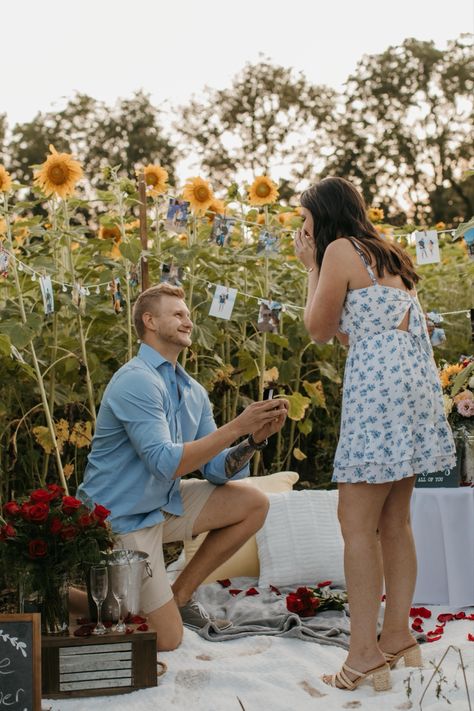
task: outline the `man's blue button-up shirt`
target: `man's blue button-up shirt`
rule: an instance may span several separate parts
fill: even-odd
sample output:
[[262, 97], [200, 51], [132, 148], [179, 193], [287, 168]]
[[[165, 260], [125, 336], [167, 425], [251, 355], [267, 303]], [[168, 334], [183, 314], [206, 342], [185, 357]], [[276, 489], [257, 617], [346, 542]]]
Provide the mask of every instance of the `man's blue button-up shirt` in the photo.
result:
[[[159, 523], [164, 519], [163, 511], [182, 516], [183, 508], [179, 488], [179, 479], [172, 479], [182, 458], [184, 444], [202, 438], [217, 429], [206, 390], [178, 364], [176, 368], [152, 347], [142, 344], [136, 357], [120, 368], [114, 375], [105, 390], [98, 415], [96, 429], [83, 481], [77, 492], [78, 497], [87, 502], [99, 503], [111, 510], [110, 519], [114, 532], [125, 533]], [[228, 480], [225, 475], [225, 459], [229, 450], [225, 449], [202, 467], [203, 476], [214, 484], [224, 484]], [[240, 479], [250, 474], [248, 464], [231, 478]]]

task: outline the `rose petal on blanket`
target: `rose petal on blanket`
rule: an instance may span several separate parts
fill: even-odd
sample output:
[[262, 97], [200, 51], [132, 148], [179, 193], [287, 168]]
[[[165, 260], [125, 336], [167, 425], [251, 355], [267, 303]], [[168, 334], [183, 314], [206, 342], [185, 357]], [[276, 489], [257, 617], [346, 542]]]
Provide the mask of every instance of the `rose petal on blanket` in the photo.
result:
[[222, 579], [217, 581], [223, 588], [227, 588], [230, 587], [231, 583], [231, 580], [229, 579]]
[[233, 596], [236, 596], [242, 592], [242, 590], [240, 589], [231, 589], [227, 591]]
[[276, 586], [270, 585], [270, 590], [276, 594], [279, 595], [281, 595], [281, 593], [279, 589]]
[[437, 618], [438, 622], [448, 622], [454, 620], [454, 615], [450, 613], [441, 613], [443, 614], [439, 614]]
[[323, 582], [317, 583], [317, 587], [320, 588], [329, 587], [332, 583], [332, 581], [325, 581]]
[[455, 614], [455, 619], [458, 620], [465, 619], [466, 617], [466, 613], [463, 611], [461, 611]]
[[470, 633], [467, 636], [468, 641], [474, 642], [474, 635]]
[[435, 636], [427, 637], [427, 642], [434, 642], [439, 640], [443, 637], [440, 635], [439, 636]]
[[259, 594], [258, 590], [254, 587], [250, 587], [245, 593], [246, 596], [250, 596], [259, 595]]

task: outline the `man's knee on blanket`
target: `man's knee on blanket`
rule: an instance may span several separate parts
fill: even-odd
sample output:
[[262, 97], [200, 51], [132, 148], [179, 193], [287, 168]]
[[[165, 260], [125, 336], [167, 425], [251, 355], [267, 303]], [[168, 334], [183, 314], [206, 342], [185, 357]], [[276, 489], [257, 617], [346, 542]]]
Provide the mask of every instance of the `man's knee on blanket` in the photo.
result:
[[174, 598], [162, 606], [148, 613], [147, 615], [149, 625], [156, 631], [157, 637], [157, 651], [171, 651], [177, 648], [181, 643], [183, 636], [183, 627], [181, 617], [178, 609], [174, 600]]

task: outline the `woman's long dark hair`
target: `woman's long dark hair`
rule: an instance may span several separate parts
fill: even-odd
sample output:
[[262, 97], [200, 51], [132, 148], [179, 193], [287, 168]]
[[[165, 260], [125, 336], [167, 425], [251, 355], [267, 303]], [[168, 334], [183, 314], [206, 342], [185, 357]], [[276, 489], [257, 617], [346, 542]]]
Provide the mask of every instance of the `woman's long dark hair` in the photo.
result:
[[310, 211], [314, 224], [315, 257], [317, 265], [321, 268], [325, 251], [328, 245], [339, 237], [355, 237], [370, 264], [374, 257], [378, 276], [382, 278], [385, 272], [394, 275], [399, 275], [407, 289], [411, 290], [420, 279], [414, 268], [411, 258], [400, 246], [381, 237], [368, 219], [366, 206], [363, 198], [356, 188], [346, 179], [335, 177], [327, 177], [302, 193], [300, 202], [303, 207]]

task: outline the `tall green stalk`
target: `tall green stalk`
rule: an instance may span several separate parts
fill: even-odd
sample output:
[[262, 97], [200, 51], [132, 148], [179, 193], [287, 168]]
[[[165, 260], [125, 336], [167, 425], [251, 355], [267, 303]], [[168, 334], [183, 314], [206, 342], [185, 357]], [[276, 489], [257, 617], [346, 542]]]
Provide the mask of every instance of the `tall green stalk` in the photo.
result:
[[[32, 339], [29, 344], [35, 373], [41, 396], [41, 399], [47, 425], [55, 455], [59, 477], [61, 484], [67, 493], [68, 489], [56, 436], [55, 430], [44, 382], [35, 348]], [[27, 324], [27, 319], [25, 306], [17, 267], [16, 260], [12, 259], [12, 268], [18, 299], [18, 303], [23, 324]], [[13, 255], [13, 250], [11, 226], [8, 208], [8, 197], [5, 193], [4, 197], [5, 217], [7, 232], [7, 241], [10, 253]]]
[[[194, 285], [195, 257], [193, 256], [191, 264], [190, 278], [189, 279], [190, 284], [189, 289], [187, 295], [187, 301], [189, 305], [190, 315], [191, 313], [191, 320], [193, 317], [193, 307]], [[197, 240], [197, 235], [196, 218], [194, 215], [192, 224], [190, 246], [193, 246]], [[181, 356], [181, 364], [184, 369], [186, 367], [187, 357], [187, 349], [185, 349]]]
[[[129, 260], [124, 257], [126, 294], [126, 302], [125, 307], [126, 313], [127, 335], [127, 361], [131, 360], [133, 356], [133, 331], [132, 326], [131, 291], [129, 278], [130, 266]], [[125, 219], [124, 221], [125, 210], [123, 200], [123, 194], [120, 186], [117, 186], [115, 193], [117, 200], [119, 214], [121, 239], [124, 243], [127, 241], [127, 237], [125, 229]]]
[[[264, 332], [261, 335], [261, 343], [259, 371], [258, 397], [257, 398], [259, 401], [263, 399], [264, 383], [266, 364], [267, 334], [268, 333]], [[263, 288], [264, 294], [264, 298], [268, 300], [269, 292], [269, 261], [267, 253], [265, 251], [264, 268], [264, 284]], [[253, 465], [253, 476], [257, 475], [260, 463], [260, 452], [258, 451], [254, 454]], [[268, 226], [268, 209], [265, 205], [265, 225]]]
[[[85, 369], [86, 384], [88, 396], [88, 402], [90, 414], [94, 431], [96, 424], [96, 413], [94, 391], [88, 361], [86, 342], [82, 318], [79, 307], [77, 310], [77, 320], [79, 340], [80, 344], [82, 361]], [[71, 239], [69, 217], [66, 199], [63, 203], [64, 211], [64, 217], [68, 251], [69, 259], [69, 267], [73, 289], [76, 284], [75, 270], [71, 244]]]

